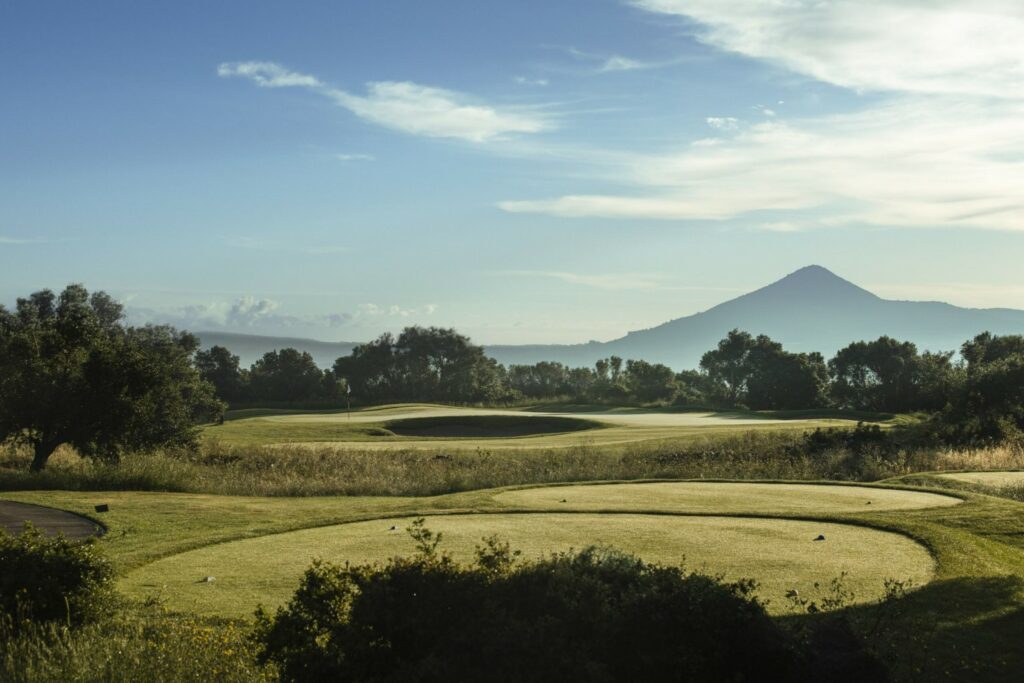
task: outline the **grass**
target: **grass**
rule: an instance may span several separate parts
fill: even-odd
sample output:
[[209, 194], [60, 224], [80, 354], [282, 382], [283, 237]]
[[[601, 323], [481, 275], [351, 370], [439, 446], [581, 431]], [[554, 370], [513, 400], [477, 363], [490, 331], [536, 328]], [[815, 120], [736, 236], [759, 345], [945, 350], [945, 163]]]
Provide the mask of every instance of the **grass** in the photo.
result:
[[957, 472], [941, 474], [940, 476], [956, 480], [985, 486], [998, 488], [1024, 484], [1024, 471], [990, 471], [988, 472]]
[[[761, 585], [759, 593], [776, 612], [786, 610], [785, 591], [794, 588], [809, 594], [815, 581], [848, 572], [847, 586], [861, 602], [876, 599], [884, 593], [884, 579], [892, 577], [922, 585], [931, 578], [935, 564], [926, 549], [905, 536], [858, 526], [793, 520], [612, 514], [547, 513], [454, 515], [427, 517], [428, 528], [443, 535], [442, 548], [461, 561], [469, 561], [484, 536], [497, 535], [531, 558], [592, 544], [612, 546], [656, 562], [687, 565], [734, 579], [754, 576]], [[161, 594], [170, 609], [219, 617], [243, 617], [252, 613], [260, 603], [272, 609], [287, 602], [301, 575], [315, 557], [363, 564], [413, 552], [413, 541], [403, 532], [412, 520], [406, 517], [311, 529], [212, 546], [160, 560], [129, 574], [121, 586], [130, 595]], [[876, 561], [881, 555], [888, 559], [883, 565]], [[214, 582], [202, 582], [206, 576], [216, 577]], [[821, 533], [826, 541], [813, 541]]]
[[[706, 510], [719, 519], [728, 514], [747, 514], [755, 506], [758, 516], [798, 516], [812, 524], [844, 524], [897, 533], [917, 540], [935, 560], [934, 580], [899, 601], [906, 624], [901, 630], [916, 633], [929, 646], [913, 645], [913, 675], [919, 680], [1014, 680], [1024, 663], [1018, 635], [1024, 631], [1024, 509], [1020, 503], [968, 492], [956, 493], [965, 500], [962, 504], [913, 509], [858, 511], [858, 498], [845, 487], [836, 487], [831, 508], [819, 500], [802, 513], [792, 502], [793, 493], [786, 485], [764, 484], [765, 491], [738, 491], [730, 495], [725, 484], [687, 484], [713, 487], [718, 492], [703, 497], [692, 511]], [[514, 492], [508, 490], [476, 491], [424, 498], [266, 498], [127, 492], [84, 492], [32, 491], [1, 494], [6, 498], [59, 507], [101, 518], [110, 530], [101, 542], [128, 578], [151, 562], [193, 550], [215, 553], [245, 546], [245, 539], [262, 539], [268, 543], [291, 536], [275, 533], [311, 529], [300, 533], [332, 539], [343, 522], [367, 522], [380, 531], [380, 520], [403, 520], [419, 514], [509, 512], [531, 504], [529, 500], [512, 505], [506, 498]], [[596, 518], [595, 534], [615, 515], [596, 515], [595, 502], [607, 493], [611, 508], [616, 506], [615, 483], [591, 487], [550, 487], [538, 490], [537, 496], [560, 491], [567, 504], [551, 505], [559, 516], [578, 508], [584, 516]], [[635, 501], [637, 513], [672, 512], [671, 498], [658, 483]], [[286, 552], [246, 553], [236, 562], [255, 574], [263, 564], [275, 561]], [[776, 539], [771, 529], [792, 528], [789, 521], [767, 520], [759, 547], [771, 550]], [[890, 555], [879, 550], [870, 560], [884, 572]], [[888, 653], [890, 663], [898, 666], [908, 661], [908, 651]], [[888, 494], [888, 488], [858, 490], [873, 501]], [[686, 557], [689, 567], [700, 568], [700, 545]], [[902, 484], [945, 479], [927, 474], [901, 480]], [[112, 506], [110, 512], [99, 517], [91, 507], [104, 501]], [[828, 582], [833, 575], [803, 576], [790, 578]], [[747, 555], [751, 567], [766, 566], [763, 557]], [[816, 487], [804, 487], [801, 495], [813, 498], [821, 493]], [[573, 533], [569, 543], [581, 545], [587, 534]], [[195, 588], [218, 588], [225, 574], [211, 585], [197, 584]], [[489, 523], [500, 518], [480, 515], [478, 520]], [[655, 527], [675, 517], [660, 516]], [[677, 518], [704, 523], [700, 517]], [[774, 504], [764, 498], [777, 492]]]
[[[285, 410], [251, 409], [229, 413], [224, 424], [207, 426], [203, 437], [224, 445], [315, 444], [325, 447], [329, 444], [342, 449], [358, 448], [397, 450], [419, 449], [474, 450], [480, 448], [500, 450], [570, 448], [584, 443], [579, 432], [586, 428], [586, 444], [597, 447], [704, 437], [714, 434], [729, 434], [754, 428], [772, 431], [798, 431], [817, 426], [849, 426], [851, 417], [837, 411], [805, 413], [783, 417], [765, 413], [698, 413], [667, 409], [615, 408], [588, 406], [563, 407], [557, 410], [468, 408], [421, 404], [402, 404], [359, 409], [351, 412], [334, 410], [303, 412]], [[425, 433], [411, 428], [418, 424], [408, 420], [419, 420], [419, 426], [432, 427]], [[432, 420], [447, 419], [448, 430]], [[584, 412], [588, 419], [569, 417]]]
[[30, 474], [31, 453], [26, 449], [0, 448], [0, 490], [138, 490], [254, 496], [421, 496], [520, 485], [609, 480], [664, 479], [746, 479], [872, 481], [929, 471], [1000, 470], [1024, 468], [1024, 449], [1017, 445], [981, 449], [920, 448], [894, 451], [854, 451], [840, 446], [817, 452], [809, 451], [802, 430], [777, 431], [771, 424], [755, 429], [745, 427], [730, 431], [698, 430], [687, 438], [599, 446], [588, 441], [588, 432], [576, 435], [577, 445], [565, 448], [447, 450], [442, 438], [433, 449], [377, 450], [354, 444], [342, 450], [335, 445], [247, 446], [207, 442], [196, 452], [163, 452], [127, 456], [119, 466], [83, 460], [68, 449], [59, 450], [43, 473]]
[[775, 484], [724, 482], [658, 482], [623, 484], [619, 483], [596, 486], [555, 486], [507, 490], [495, 494], [493, 500], [500, 505], [520, 509], [543, 509], [552, 510], [562, 507], [578, 510], [637, 511], [652, 510], [682, 514], [706, 514], [723, 513], [749, 515], [808, 516], [823, 514], [854, 513], [917, 509], [960, 504], [962, 499], [927, 492], [875, 487], [779, 483]]

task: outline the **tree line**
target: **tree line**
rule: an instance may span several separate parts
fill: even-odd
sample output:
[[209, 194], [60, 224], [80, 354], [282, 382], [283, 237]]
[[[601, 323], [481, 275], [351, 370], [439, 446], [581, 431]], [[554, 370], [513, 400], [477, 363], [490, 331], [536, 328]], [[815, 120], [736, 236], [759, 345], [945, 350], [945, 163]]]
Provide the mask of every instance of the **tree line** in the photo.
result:
[[532, 401], [663, 404], [697, 408], [776, 410], [833, 408], [880, 412], [929, 412], [947, 440], [972, 441], [1018, 436], [1024, 425], [1024, 336], [981, 334], [963, 344], [957, 359], [952, 352], [920, 353], [914, 344], [885, 337], [851, 343], [826, 362], [821, 353], [792, 353], [767, 336], [733, 330], [701, 358], [700, 369], [677, 372], [662, 364], [613, 356], [585, 368], [571, 368], [556, 362], [503, 366], [454, 329], [412, 327], [359, 346], [323, 371], [308, 353], [291, 348], [270, 351], [245, 370], [237, 357], [221, 346], [200, 351], [197, 337], [162, 325], [126, 326], [121, 305], [103, 292], [88, 293], [82, 285], [70, 285], [59, 296], [46, 289], [19, 300], [13, 312], [0, 306], [0, 442], [21, 442], [34, 449], [33, 469], [42, 469], [56, 448], [67, 443], [86, 456], [115, 459], [123, 452], [157, 447], [195, 445], [201, 422], [219, 419], [227, 404], [329, 402], [349, 397], [363, 404], [409, 401], [494, 404]]
[[887, 413], [942, 413], [950, 423], [972, 424], [971, 431], [988, 434], [1005, 434], [1008, 424], [1024, 424], [1024, 336], [981, 334], [963, 344], [958, 358], [954, 352], [919, 352], [915, 344], [884, 336], [872, 341], [854, 341], [827, 360], [819, 353], [793, 353], [769, 337], [734, 329], [702, 357], [699, 369], [676, 372], [666, 365], [614, 356], [598, 360], [593, 367], [571, 367], [551, 361], [505, 367], [486, 355], [484, 349], [452, 329], [409, 327], [398, 335], [385, 334], [337, 359], [331, 369], [320, 370], [310, 355], [290, 348], [267, 353], [246, 371], [226, 348], [214, 347], [195, 355], [200, 375], [215, 386], [218, 394], [229, 403], [327, 401], [349, 395], [363, 405], [393, 402], [508, 403], [531, 401], [655, 404], [714, 409], [795, 410], [830, 408]]

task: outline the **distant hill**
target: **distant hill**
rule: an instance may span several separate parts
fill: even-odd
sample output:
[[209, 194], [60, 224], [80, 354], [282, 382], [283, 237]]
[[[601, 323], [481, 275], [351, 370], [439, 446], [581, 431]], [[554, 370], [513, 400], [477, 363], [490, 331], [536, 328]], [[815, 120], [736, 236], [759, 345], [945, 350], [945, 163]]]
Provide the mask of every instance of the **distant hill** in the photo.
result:
[[[1024, 334], [1024, 311], [1012, 309], [970, 309], [939, 302], [918, 302], [885, 300], [819, 266], [807, 266], [770, 285], [718, 305], [706, 311], [670, 321], [656, 327], [632, 332], [616, 340], [573, 345], [486, 346], [486, 352], [503, 364], [530, 364], [546, 360], [581, 366], [612, 355], [664, 363], [678, 370], [698, 367], [701, 355], [712, 347], [734, 327], [755, 334], [767, 334], [793, 352], [821, 351], [827, 358], [852, 341], [873, 339], [883, 335], [914, 342], [922, 350], [957, 350], [965, 340], [985, 330], [998, 334]], [[349, 353], [354, 344], [215, 333], [199, 333], [205, 346], [217, 343], [232, 349], [246, 364], [266, 350], [290, 345], [309, 351], [321, 366], [328, 367], [337, 356]]]

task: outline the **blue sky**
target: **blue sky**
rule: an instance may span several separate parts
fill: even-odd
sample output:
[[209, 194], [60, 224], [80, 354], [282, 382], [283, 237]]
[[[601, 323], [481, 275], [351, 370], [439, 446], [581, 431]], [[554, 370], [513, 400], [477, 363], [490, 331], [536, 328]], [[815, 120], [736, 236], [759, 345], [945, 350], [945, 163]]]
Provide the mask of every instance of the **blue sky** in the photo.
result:
[[40, 2], [4, 2], [0, 21], [0, 301], [77, 281], [123, 299], [134, 321], [167, 321], [185, 327], [360, 341], [412, 323], [454, 326], [484, 343], [569, 342], [609, 338], [707, 308], [814, 262], [890, 298], [939, 299], [962, 305], [1024, 307], [1024, 42], [1024, 9], [1011, 2], [666, 0], [278, 2]]

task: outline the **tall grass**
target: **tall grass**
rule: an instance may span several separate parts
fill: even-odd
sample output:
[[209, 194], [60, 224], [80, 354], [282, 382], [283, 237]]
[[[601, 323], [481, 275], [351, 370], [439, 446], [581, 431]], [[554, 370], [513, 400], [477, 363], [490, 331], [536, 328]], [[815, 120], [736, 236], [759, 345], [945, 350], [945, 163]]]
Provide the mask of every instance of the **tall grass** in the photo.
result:
[[230, 446], [209, 442], [196, 452], [164, 451], [126, 456], [119, 465], [81, 459], [67, 448], [57, 452], [44, 472], [29, 473], [30, 453], [10, 446], [0, 450], [0, 490], [136, 490], [266, 496], [365, 495], [423, 496], [503, 486], [565, 482], [658, 478], [761, 479], [872, 481], [913, 473], [941, 470], [984, 470], [1024, 468], [1024, 450], [1018, 444], [967, 450], [933, 447], [879, 448], [852, 448], [844, 446], [809, 448], [805, 434], [754, 430], [726, 435], [718, 434], [682, 442], [641, 442], [619, 447], [597, 447], [583, 442], [574, 448], [562, 449], [430, 452], [425, 450], [385, 451], [317, 446]]
[[108, 621], [72, 629], [61, 626], [21, 626], [16, 633], [6, 632], [0, 625], [0, 680], [11, 683], [61, 683], [158, 681], [219, 682], [252, 682], [277, 680], [272, 668], [261, 667], [255, 661], [248, 629], [229, 622], [210, 623], [191, 618], [176, 618], [150, 614], [138, 615], [129, 613], [113, 616]]

